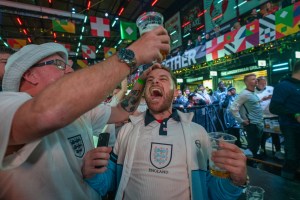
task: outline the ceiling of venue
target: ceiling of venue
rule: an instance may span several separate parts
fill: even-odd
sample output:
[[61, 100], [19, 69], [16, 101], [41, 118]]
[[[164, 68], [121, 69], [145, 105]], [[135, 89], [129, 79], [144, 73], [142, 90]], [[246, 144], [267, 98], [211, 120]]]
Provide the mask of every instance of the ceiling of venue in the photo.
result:
[[[129, 41], [122, 41], [119, 45], [120, 37], [120, 20], [131, 22], [135, 22], [138, 16], [144, 12], [151, 11], [156, 11], [162, 13], [165, 19], [169, 18], [187, 3], [181, 0], [8, 0], [0, 0], [0, 36], [2, 39], [1, 46], [9, 39], [23, 39], [30, 43], [38, 44], [55, 41], [59, 43], [67, 44], [71, 44], [71, 52], [76, 52], [78, 47], [78, 43], [96, 46], [102, 45], [97, 54], [97, 59], [103, 59], [103, 46], [110, 47], [117, 45], [120, 47], [124, 47], [128, 45]], [[85, 16], [95, 16], [101, 18], [106, 18], [110, 19], [110, 37], [103, 42], [103, 37], [92, 37], [90, 31], [91, 31], [89, 19], [84, 23]], [[53, 31], [52, 20], [72, 20], [75, 24], [75, 33], [70, 33]], [[113, 28], [112, 25], [117, 16], [119, 18]], [[79, 51], [78, 57], [81, 56]]]

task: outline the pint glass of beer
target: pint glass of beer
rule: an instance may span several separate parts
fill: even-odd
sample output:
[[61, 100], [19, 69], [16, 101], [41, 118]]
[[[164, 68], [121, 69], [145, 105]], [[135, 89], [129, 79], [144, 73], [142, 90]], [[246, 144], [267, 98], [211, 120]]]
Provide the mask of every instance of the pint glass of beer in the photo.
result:
[[[164, 21], [164, 17], [160, 13], [156, 12], [147, 12], [139, 16], [136, 22], [136, 24], [139, 30], [140, 35], [144, 35], [143, 34], [152, 30], [159, 26], [163, 26]], [[163, 60], [165, 59], [168, 53], [166, 52], [161, 52], [162, 56], [163, 56]]]
[[221, 168], [217, 167], [211, 159], [211, 153], [220, 149], [219, 146], [219, 142], [222, 141], [228, 142], [234, 144], [237, 139], [235, 136], [228, 134], [220, 132], [210, 132], [212, 133], [208, 133], [210, 141], [210, 151], [209, 161], [210, 173], [215, 176], [222, 178], [228, 178], [230, 174], [225, 170]]

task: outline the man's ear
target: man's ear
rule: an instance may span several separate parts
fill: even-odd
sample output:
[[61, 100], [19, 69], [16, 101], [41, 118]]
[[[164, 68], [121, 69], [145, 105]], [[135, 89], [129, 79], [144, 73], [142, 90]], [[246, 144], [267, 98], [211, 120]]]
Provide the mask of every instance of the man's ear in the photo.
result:
[[30, 69], [28, 70], [23, 74], [22, 78], [26, 81], [34, 85], [37, 85], [39, 81], [38, 80], [35, 73], [33, 72], [35, 71]]

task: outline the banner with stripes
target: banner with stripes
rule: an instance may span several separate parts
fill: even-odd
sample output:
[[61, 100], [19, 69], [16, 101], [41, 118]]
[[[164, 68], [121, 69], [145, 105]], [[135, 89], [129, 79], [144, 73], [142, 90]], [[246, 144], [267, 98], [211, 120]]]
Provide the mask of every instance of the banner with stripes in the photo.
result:
[[224, 49], [225, 47], [225, 55], [230, 55], [230, 54], [239, 52], [247, 49], [257, 45], [259, 44], [259, 22], [260, 21], [256, 20], [238, 29], [234, 36], [234, 40], [232, 42], [225, 44]]
[[235, 30], [230, 32], [206, 42], [206, 60], [209, 61], [223, 57], [228, 54], [230, 54], [229, 50], [227, 53], [226, 50], [224, 48], [225, 45], [230, 43], [234, 41], [234, 38], [237, 32], [237, 30]]

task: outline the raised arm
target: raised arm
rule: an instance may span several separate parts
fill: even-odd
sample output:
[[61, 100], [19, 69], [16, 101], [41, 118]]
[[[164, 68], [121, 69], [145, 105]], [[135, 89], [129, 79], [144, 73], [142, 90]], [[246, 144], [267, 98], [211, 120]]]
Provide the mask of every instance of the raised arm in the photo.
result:
[[[49, 86], [33, 98], [25, 103], [17, 110], [13, 119], [9, 144], [12, 145], [27, 143], [44, 136], [56, 130], [65, 126], [73, 121], [81, 115], [98, 105], [103, 101], [108, 92], [114, 89], [118, 83], [122, 81], [130, 72], [129, 67], [124, 63], [120, 62], [116, 55], [104, 61], [95, 65], [73, 73], [62, 78]], [[159, 51], [169, 52], [170, 48], [169, 43], [169, 38], [166, 29], [159, 27], [154, 30], [145, 34], [138, 40], [127, 48], [134, 51], [138, 65], [145, 63], [149, 63], [155, 60], [161, 61], [162, 56]]]

